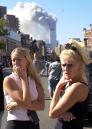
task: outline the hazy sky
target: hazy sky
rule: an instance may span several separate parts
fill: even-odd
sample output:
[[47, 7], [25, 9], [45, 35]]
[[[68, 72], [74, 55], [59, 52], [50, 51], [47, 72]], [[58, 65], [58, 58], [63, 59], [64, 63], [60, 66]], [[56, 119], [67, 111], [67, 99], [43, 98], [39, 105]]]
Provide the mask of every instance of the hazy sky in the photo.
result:
[[81, 38], [79, 39], [83, 40], [83, 28], [89, 28], [89, 25], [92, 24], [92, 0], [0, 0], [0, 5], [8, 7], [7, 8], [7, 10], [11, 10], [12, 9], [16, 6], [17, 2], [25, 2], [23, 3], [30, 2], [30, 3], [34, 2], [40, 5], [46, 12], [51, 13], [57, 17], [57, 24], [56, 29], [57, 35], [57, 39], [60, 43], [64, 43], [70, 38]]

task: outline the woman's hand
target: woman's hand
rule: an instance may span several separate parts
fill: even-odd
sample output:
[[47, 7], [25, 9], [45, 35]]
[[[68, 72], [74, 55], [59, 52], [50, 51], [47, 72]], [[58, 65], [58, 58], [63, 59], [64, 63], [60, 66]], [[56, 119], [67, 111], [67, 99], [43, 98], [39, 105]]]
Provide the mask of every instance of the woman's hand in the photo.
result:
[[[60, 114], [60, 112], [57, 111], [60, 110], [61, 111], [61, 106], [60, 105], [62, 104], [60, 100], [60, 94], [63, 92], [65, 85], [71, 81], [71, 79], [68, 80], [63, 77], [62, 77], [58, 83], [55, 90], [52, 100], [50, 105], [49, 116], [49, 117], [54, 118], [58, 118], [60, 115], [61, 118], [62, 113], [66, 112], [65, 111], [61, 112], [61, 115]], [[58, 109], [59, 110], [56, 109], [57, 107]], [[57, 106], [58, 104], [58, 108]]]
[[64, 88], [64, 86], [68, 83], [72, 81], [71, 79], [65, 79], [64, 76], [62, 76], [58, 83], [56, 87], [57, 90], [61, 92]]
[[17, 102], [12, 101], [6, 105], [6, 110], [9, 111], [16, 110], [14, 109], [19, 108]]
[[19, 67], [15, 67], [15, 70], [19, 77], [24, 80], [27, 79], [27, 74], [26, 69]]
[[75, 115], [74, 117], [73, 114], [70, 112], [67, 112], [63, 113], [59, 119], [59, 120], [68, 121], [68, 122], [74, 119], [76, 119]]

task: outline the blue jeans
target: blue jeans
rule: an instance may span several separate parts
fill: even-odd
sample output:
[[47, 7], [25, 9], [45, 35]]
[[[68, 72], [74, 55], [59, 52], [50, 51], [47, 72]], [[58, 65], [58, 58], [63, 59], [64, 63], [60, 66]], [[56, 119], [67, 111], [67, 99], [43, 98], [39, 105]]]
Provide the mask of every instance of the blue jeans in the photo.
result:
[[52, 79], [48, 79], [48, 89], [51, 94], [52, 94], [51, 97], [52, 97], [55, 90], [57, 84], [59, 80]]

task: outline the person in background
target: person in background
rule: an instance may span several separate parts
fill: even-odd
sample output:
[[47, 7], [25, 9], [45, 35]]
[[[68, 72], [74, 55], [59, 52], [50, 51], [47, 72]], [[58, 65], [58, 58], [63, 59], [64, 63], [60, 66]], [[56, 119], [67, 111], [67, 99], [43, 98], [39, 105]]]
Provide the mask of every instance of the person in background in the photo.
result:
[[43, 67], [40, 73], [41, 76], [45, 76], [48, 77], [48, 70], [50, 62], [46, 61], [43, 62]]
[[57, 84], [60, 79], [62, 70], [61, 69], [61, 65], [59, 57], [56, 57], [56, 60], [54, 62], [50, 63], [48, 71], [49, 74], [48, 79], [48, 88], [50, 95], [50, 97], [53, 97], [53, 94], [55, 90]]
[[0, 66], [0, 129], [1, 127], [2, 119], [4, 112], [4, 99], [3, 86], [3, 75], [2, 66]]
[[41, 71], [41, 66], [39, 56], [38, 52], [36, 53], [34, 53], [33, 62], [33, 64], [39, 74]]
[[50, 62], [46, 61], [46, 67], [45, 65], [46, 69], [47, 76], [48, 78], [48, 74], [49, 66]]
[[62, 69], [62, 77], [58, 83], [55, 90], [53, 97], [51, 101], [49, 112], [49, 117], [52, 118], [57, 118], [55, 129], [83, 129], [84, 121], [86, 117], [88, 109], [89, 91], [88, 83], [85, 71], [85, 68], [86, 64], [90, 63], [91, 61], [89, 54], [87, 54], [85, 48], [81, 47], [78, 43], [78, 42], [74, 40], [70, 42], [72, 43], [68, 43], [65, 45], [65, 49], [61, 51], [60, 58]]
[[[6, 77], [5, 78], [3, 83], [5, 99], [6, 99], [6, 108], [8, 112], [7, 118], [7, 122], [6, 129], [40, 129], [39, 124], [39, 120], [38, 120], [36, 112], [35, 111], [36, 116], [34, 116], [34, 111], [43, 110], [45, 105], [44, 102], [44, 92], [42, 84], [39, 76], [35, 70], [35, 69], [32, 62], [29, 51], [27, 49], [20, 47], [19, 48], [15, 48], [11, 53], [11, 57], [13, 68], [13, 73]], [[29, 112], [29, 111], [31, 112], [31, 117]]]

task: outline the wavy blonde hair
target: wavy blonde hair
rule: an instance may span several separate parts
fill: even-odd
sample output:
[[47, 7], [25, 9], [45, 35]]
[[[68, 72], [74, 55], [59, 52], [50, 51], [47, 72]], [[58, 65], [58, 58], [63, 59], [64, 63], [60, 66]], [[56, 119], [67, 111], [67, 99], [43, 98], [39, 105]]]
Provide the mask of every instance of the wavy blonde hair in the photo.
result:
[[18, 47], [14, 49], [11, 53], [11, 59], [14, 52], [15, 54], [15, 51], [17, 56], [22, 55], [20, 56], [25, 57], [28, 62], [27, 72], [28, 76], [29, 76], [35, 80], [35, 81], [38, 85], [36, 86], [41, 86], [43, 89], [43, 87], [40, 76], [39, 75], [36, 70], [36, 69], [33, 65], [33, 64], [30, 54], [29, 50], [25, 48], [21, 47]]
[[86, 77], [87, 73], [86, 75], [86, 69], [85, 69], [87, 64], [91, 63], [92, 61], [91, 56], [90, 58], [90, 53], [88, 52], [86, 48], [81, 46], [78, 41], [74, 40], [70, 40], [72, 41], [66, 44], [65, 43], [64, 51], [63, 49], [60, 55], [60, 61], [61, 61], [63, 56], [73, 57], [73, 58], [77, 60], [77, 61], [82, 63], [82, 64], [81, 68], [82, 66], [81, 72], [82, 76], [85, 81], [87, 81], [87, 75]]

